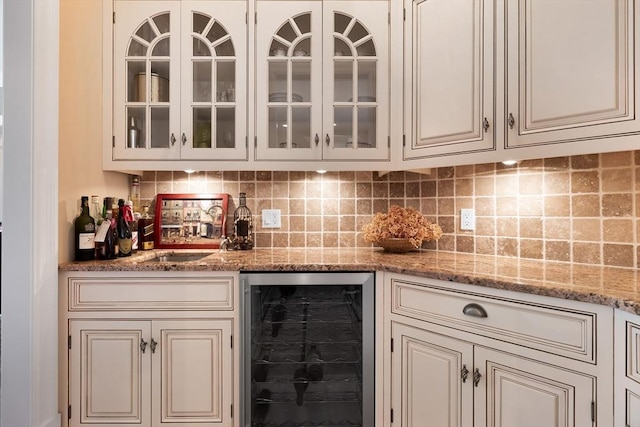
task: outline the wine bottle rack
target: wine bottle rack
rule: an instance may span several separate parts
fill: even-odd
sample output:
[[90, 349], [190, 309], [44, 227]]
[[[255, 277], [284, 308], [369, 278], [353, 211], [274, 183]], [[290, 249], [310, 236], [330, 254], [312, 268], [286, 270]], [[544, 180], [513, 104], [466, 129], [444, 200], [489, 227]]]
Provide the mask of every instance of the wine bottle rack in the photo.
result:
[[[320, 285], [315, 286], [270, 285], [252, 287], [251, 348], [251, 426], [362, 426], [363, 381], [362, 332], [362, 290], [360, 286]], [[315, 354], [314, 360], [308, 359], [311, 353]]]

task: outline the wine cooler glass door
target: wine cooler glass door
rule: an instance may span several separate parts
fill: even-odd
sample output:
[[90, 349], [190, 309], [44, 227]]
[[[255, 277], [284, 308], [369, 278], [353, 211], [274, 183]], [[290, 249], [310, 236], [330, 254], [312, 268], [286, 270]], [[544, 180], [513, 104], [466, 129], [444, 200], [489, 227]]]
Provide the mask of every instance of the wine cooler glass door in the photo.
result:
[[241, 275], [245, 295], [244, 340], [244, 426], [366, 426], [374, 425], [374, 304], [373, 273], [249, 273]]

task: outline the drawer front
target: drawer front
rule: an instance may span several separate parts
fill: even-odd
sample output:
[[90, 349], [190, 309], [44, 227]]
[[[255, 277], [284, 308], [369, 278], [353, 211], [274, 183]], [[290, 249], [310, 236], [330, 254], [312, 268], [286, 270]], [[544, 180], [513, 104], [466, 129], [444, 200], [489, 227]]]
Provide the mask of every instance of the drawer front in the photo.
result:
[[[397, 314], [462, 330], [483, 336], [595, 364], [595, 332], [596, 314], [500, 298], [459, 291], [454, 291], [433, 285], [420, 284], [402, 280], [392, 279], [392, 312]], [[486, 313], [486, 317], [474, 317], [473, 314], [479, 315], [483, 309]]]
[[72, 277], [68, 279], [68, 311], [127, 311], [131, 310], [142, 311], [171, 310], [233, 310], [234, 277], [192, 277], [181, 278], [88, 278], [78, 278]]
[[627, 321], [626, 324], [626, 349], [627, 353], [626, 362], [626, 376], [630, 379], [640, 384], [640, 325]]

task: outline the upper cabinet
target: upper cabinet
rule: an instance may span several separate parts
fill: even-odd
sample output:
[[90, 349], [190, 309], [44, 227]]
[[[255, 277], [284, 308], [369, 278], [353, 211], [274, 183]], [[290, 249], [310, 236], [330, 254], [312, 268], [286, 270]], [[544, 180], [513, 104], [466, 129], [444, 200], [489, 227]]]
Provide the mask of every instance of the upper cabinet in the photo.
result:
[[256, 41], [256, 160], [389, 160], [389, 45], [390, 41], [389, 2], [385, 0], [368, 1], [365, 8], [363, 1], [281, 1], [260, 0], [256, 1], [257, 23], [255, 35]]
[[114, 1], [113, 54], [113, 83], [112, 160], [202, 160], [247, 159], [246, 127], [247, 67], [246, 3], [239, 1]]
[[580, 154], [637, 149], [640, 135], [640, 34], [636, 29], [640, 18], [640, 0], [595, 0], [586, 2], [519, 0], [448, 1], [444, 0], [405, 0], [407, 19], [405, 23], [405, 165], [436, 166]]

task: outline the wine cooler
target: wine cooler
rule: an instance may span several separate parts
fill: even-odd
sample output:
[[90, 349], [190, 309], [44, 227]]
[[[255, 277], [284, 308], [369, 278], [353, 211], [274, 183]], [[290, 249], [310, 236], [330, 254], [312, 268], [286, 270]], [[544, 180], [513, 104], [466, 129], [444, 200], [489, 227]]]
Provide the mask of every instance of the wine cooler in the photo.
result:
[[244, 404], [242, 425], [246, 427], [357, 426], [370, 427], [374, 424], [374, 273], [367, 272], [286, 273], [241, 273], [240, 280], [243, 292], [243, 400]]

